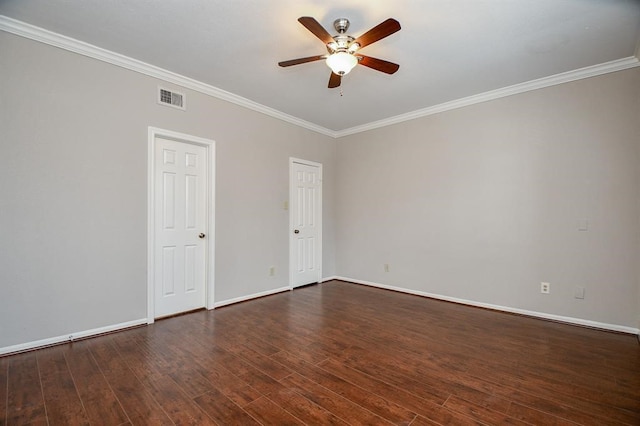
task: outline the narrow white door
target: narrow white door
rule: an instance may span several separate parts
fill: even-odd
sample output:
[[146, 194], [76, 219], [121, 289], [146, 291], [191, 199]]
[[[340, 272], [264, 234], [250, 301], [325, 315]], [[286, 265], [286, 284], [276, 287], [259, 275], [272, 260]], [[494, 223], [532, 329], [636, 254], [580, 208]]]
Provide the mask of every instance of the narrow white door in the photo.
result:
[[292, 288], [306, 284], [319, 282], [321, 277], [321, 260], [322, 246], [321, 242], [322, 228], [322, 165], [301, 160], [291, 159], [290, 164], [290, 284]]
[[155, 318], [205, 307], [206, 255], [207, 222], [206, 218], [207, 204], [207, 147], [165, 139], [157, 137], [155, 145], [155, 207], [155, 239], [154, 292]]

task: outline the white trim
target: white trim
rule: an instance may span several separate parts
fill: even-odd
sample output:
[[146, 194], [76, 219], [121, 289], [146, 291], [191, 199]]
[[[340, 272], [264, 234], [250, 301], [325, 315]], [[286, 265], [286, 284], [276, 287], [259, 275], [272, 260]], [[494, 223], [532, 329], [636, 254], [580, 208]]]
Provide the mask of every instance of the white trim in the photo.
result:
[[209, 141], [213, 143], [208, 146], [209, 164], [208, 171], [208, 178], [209, 188], [207, 212], [208, 222], [208, 243], [207, 252], [208, 256], [207, 273], [207, 292], [205, 305], [206, 309], [211, 310], [215, 308], [215, 263], [216, 219], [215, 211], [216, 203], [216, 148], [215, 141]]
[[256, 293], [249, 295], [226, 300], [215, 303], [215, 308], [218, 308], [224, 306], [255, 299], [262, 297], [284, 292], [286, 291], [290, 291], [290, 286], [285, 286], [287, 287], [282, 287], [271, 290], [269, 290], [262, 292]]
[[103, 327], [87, 330], [74, 332], [50, 338], [0, 348], [0, 355], [5, 355], [44, 347], [66, 342], [71, 342], [75, 340], [86, 338], [98, 335], [126, 329], [147, 324], [147, 319], [145, 318], [130, 321]]
[[294, 188], [292, 184], [293, 178], [293, 164], [296, 163], [318, 168], [320, 186], [318, 195], [319, 199], [317, 210], [318, 234], [318, 261], [317, 282], [321, 282], [322, 276], [322, 269], [323, 261], [322, 257], [323, 245], [322, 232], [323, 234], [323, 219], [322, 215], [323, 207], [323, 167], [322, 163], [315, 162], [292, 157], [289, 157], [289, 226], [288, 230], [289, 234], [289, 288], [294, 289], [294, 269], [293, 260], [295, 256], [294, 245], [292, 244], [295, 218], [293, 216], [294, 212], [291, 208], [291, 201], [294, 196]]
[[475, 104], [568, 82], [640, 66], [640, 39], [636, 48], [635, 55], [629, 57], [554, 75], [452, 101], [339, 131], [332, 130], [274, 109], [218, 88], [117, 53], [19, 21], [0, 14], [0, 30], [76, 53], [187, 88], [219, 99], [224, 100], [321, 134], [334, 138], [338, 138], [427, 116]]
[[334, 280], [340, 280], [341, 278], [337, 276], [329, 276], [331, 277], [326, 277], [321, 279], [319, 282], [320, 283], [322, 283]]
[[205, 307], [210, 310], [215, 307], [214, 291], [215, 287], [215, 141], [213, 140], [149, 126], [148, 131], [148, 166], [147, 187], [148, 191], [147, 222], [147, 323], [152, 324], [155, 319], [155, 307], [154, 284], [155, 280], [154, 271], [155, 243], [154, 239], [155, 227], [154, 203], [155, 199], [155, 163], [154, 158], [156, 137], [162, 137], [181, 142], [204, 146], [207, 150], [208, 160], [208, 174], [207, 178], [208, 186], [208, 200], [206, 216], [208, 220], [207, 228], [207, 251], [205, 302]]
[[640, 334], [640, 329], [621, 325], [605, 323], [577, 318], [515, 308], [463, 299], [431, 293], [399, 287], [345, 277], [336, 277], [335, 279], [343, 281], [375, 287], [420, 296], [446, 301], [477, 307], [523, 315], [566, 323], [631, 334]]
[[411, 120], [472, 105], [493, 100], [565, 83], [640, 66], [640, 60], [634, 56], [612, 61], [602, 64], [591, 66], [538, 79], [459, 99], [422, 109], [339, 131], [335, 132], [334, 137], [338, 138]]
[[5, 16], [0, 14], [0, 30], [76, 53], [152, 77], [223, 100], [227, 101], [318, 133], [333, 137], [335, 132], [326, 128], [282, 112], [221, 89], [161, 68], [84, 42], [43, 29]]

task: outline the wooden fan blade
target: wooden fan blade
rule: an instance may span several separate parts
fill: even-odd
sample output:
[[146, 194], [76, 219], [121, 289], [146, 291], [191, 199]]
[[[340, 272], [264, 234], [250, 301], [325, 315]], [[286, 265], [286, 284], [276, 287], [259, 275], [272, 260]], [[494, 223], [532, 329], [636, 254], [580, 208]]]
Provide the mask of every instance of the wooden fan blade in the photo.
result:
[[297, 20], [317, 37], [326, 44], [334, 41], [330, 34], [325, 30], [319, 22], [312, 17], [301, 17]]
[[327, 57], [324, 55], [317, 55], [319, 56], [314, 56], [284, 61], [278, 63], [279, 66], [284, 67], [306, 63], [324, 59]]
[[332, 72], [329, 79], [328, 88], [336, 88], [340, 86], [341, 84], [341, 76]]
[[401, 27], [398, 21], [392, 18], [390, 18], [373, 28], [356, 39], [355, 42], [359, 44], [361, 48], [384, 38], [400, 30]]
[[394, 74], [399, 69], [399, 65], [391, 62], [375, 58], [362, 55], [357, 56], [361, 58], [359, 62], [360, 65], [363, 65], [381, 72], [389, 74]]

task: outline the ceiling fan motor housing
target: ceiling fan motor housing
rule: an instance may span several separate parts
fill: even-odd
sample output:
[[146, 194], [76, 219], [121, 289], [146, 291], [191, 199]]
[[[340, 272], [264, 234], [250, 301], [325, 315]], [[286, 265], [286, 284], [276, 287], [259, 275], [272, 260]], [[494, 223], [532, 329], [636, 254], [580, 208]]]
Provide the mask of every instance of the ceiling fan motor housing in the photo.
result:
[[326, 44], [329, 54], [333, 54], [339, 52], [344, 52], [352, 54], [359, 48], [359, 44], [354, 44], [355, 38], [345, 33], [349, 27], [350, 23], [348, 19], [344, 18], [339, 18], [334, 21], [334, 27], [338, 33], [338, 34], [332, 37], [334, 41]]
[[[332, 54], [341, 51], [352, 53], [358, 49], [350, 49], [352, 45], [355, 40], [352, 36], [342, 34], [338, 34], [340, 35], [333, 36], [334, 42], [327, 43], [327, 49], [331, 55]], [[357, 45], [353, 47], [358, 47]]]

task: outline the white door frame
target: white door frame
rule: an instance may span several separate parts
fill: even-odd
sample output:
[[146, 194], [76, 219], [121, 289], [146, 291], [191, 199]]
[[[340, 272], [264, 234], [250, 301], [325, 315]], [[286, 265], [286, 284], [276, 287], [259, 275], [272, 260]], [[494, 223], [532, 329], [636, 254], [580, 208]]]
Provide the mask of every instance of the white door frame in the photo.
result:
[[[319, 171], [320, 185], [318, 205], [318, 244], [319, 246], [317, 255], [318, 263], [317, 282], [320, 282], [322, 278], [322, 250], [323, 246], [322, 233], [322, 225], [323, 221], [322, 214], [323, 206], [322, 208], [323, 194], [322, 190], [323, 186], [323, 165], [321, 163], [290, 157], [289, 160], [289, 203], [294, 199], [294, 188], [291, 182], [293, 182], [293, 164], [295, 163], [318, 167]], [[293, 211], [289, 205], [289, 290], [294, 290], [294, 285], [295, 253], [293, 241], [293, 234], [295, 226], [295, 219], [293, 215]]]
[[205, 270], [205, 309], [214, 309], [215, 246], [215, 141], [172, 131], [149, 126], [148, 131], [148, 179], [147, 186], [148, 194], [147, 265], [147, 323], [152, 324], [155, 319], [155, 237], [155, 163], [154, 158], [156, 139], [163, 138], [189, 144], [202, 146], [207, 149], [208, 173], [207, 180], [208, 186], [206, 212], [208, 230], [205, 249], [206, 253]]

